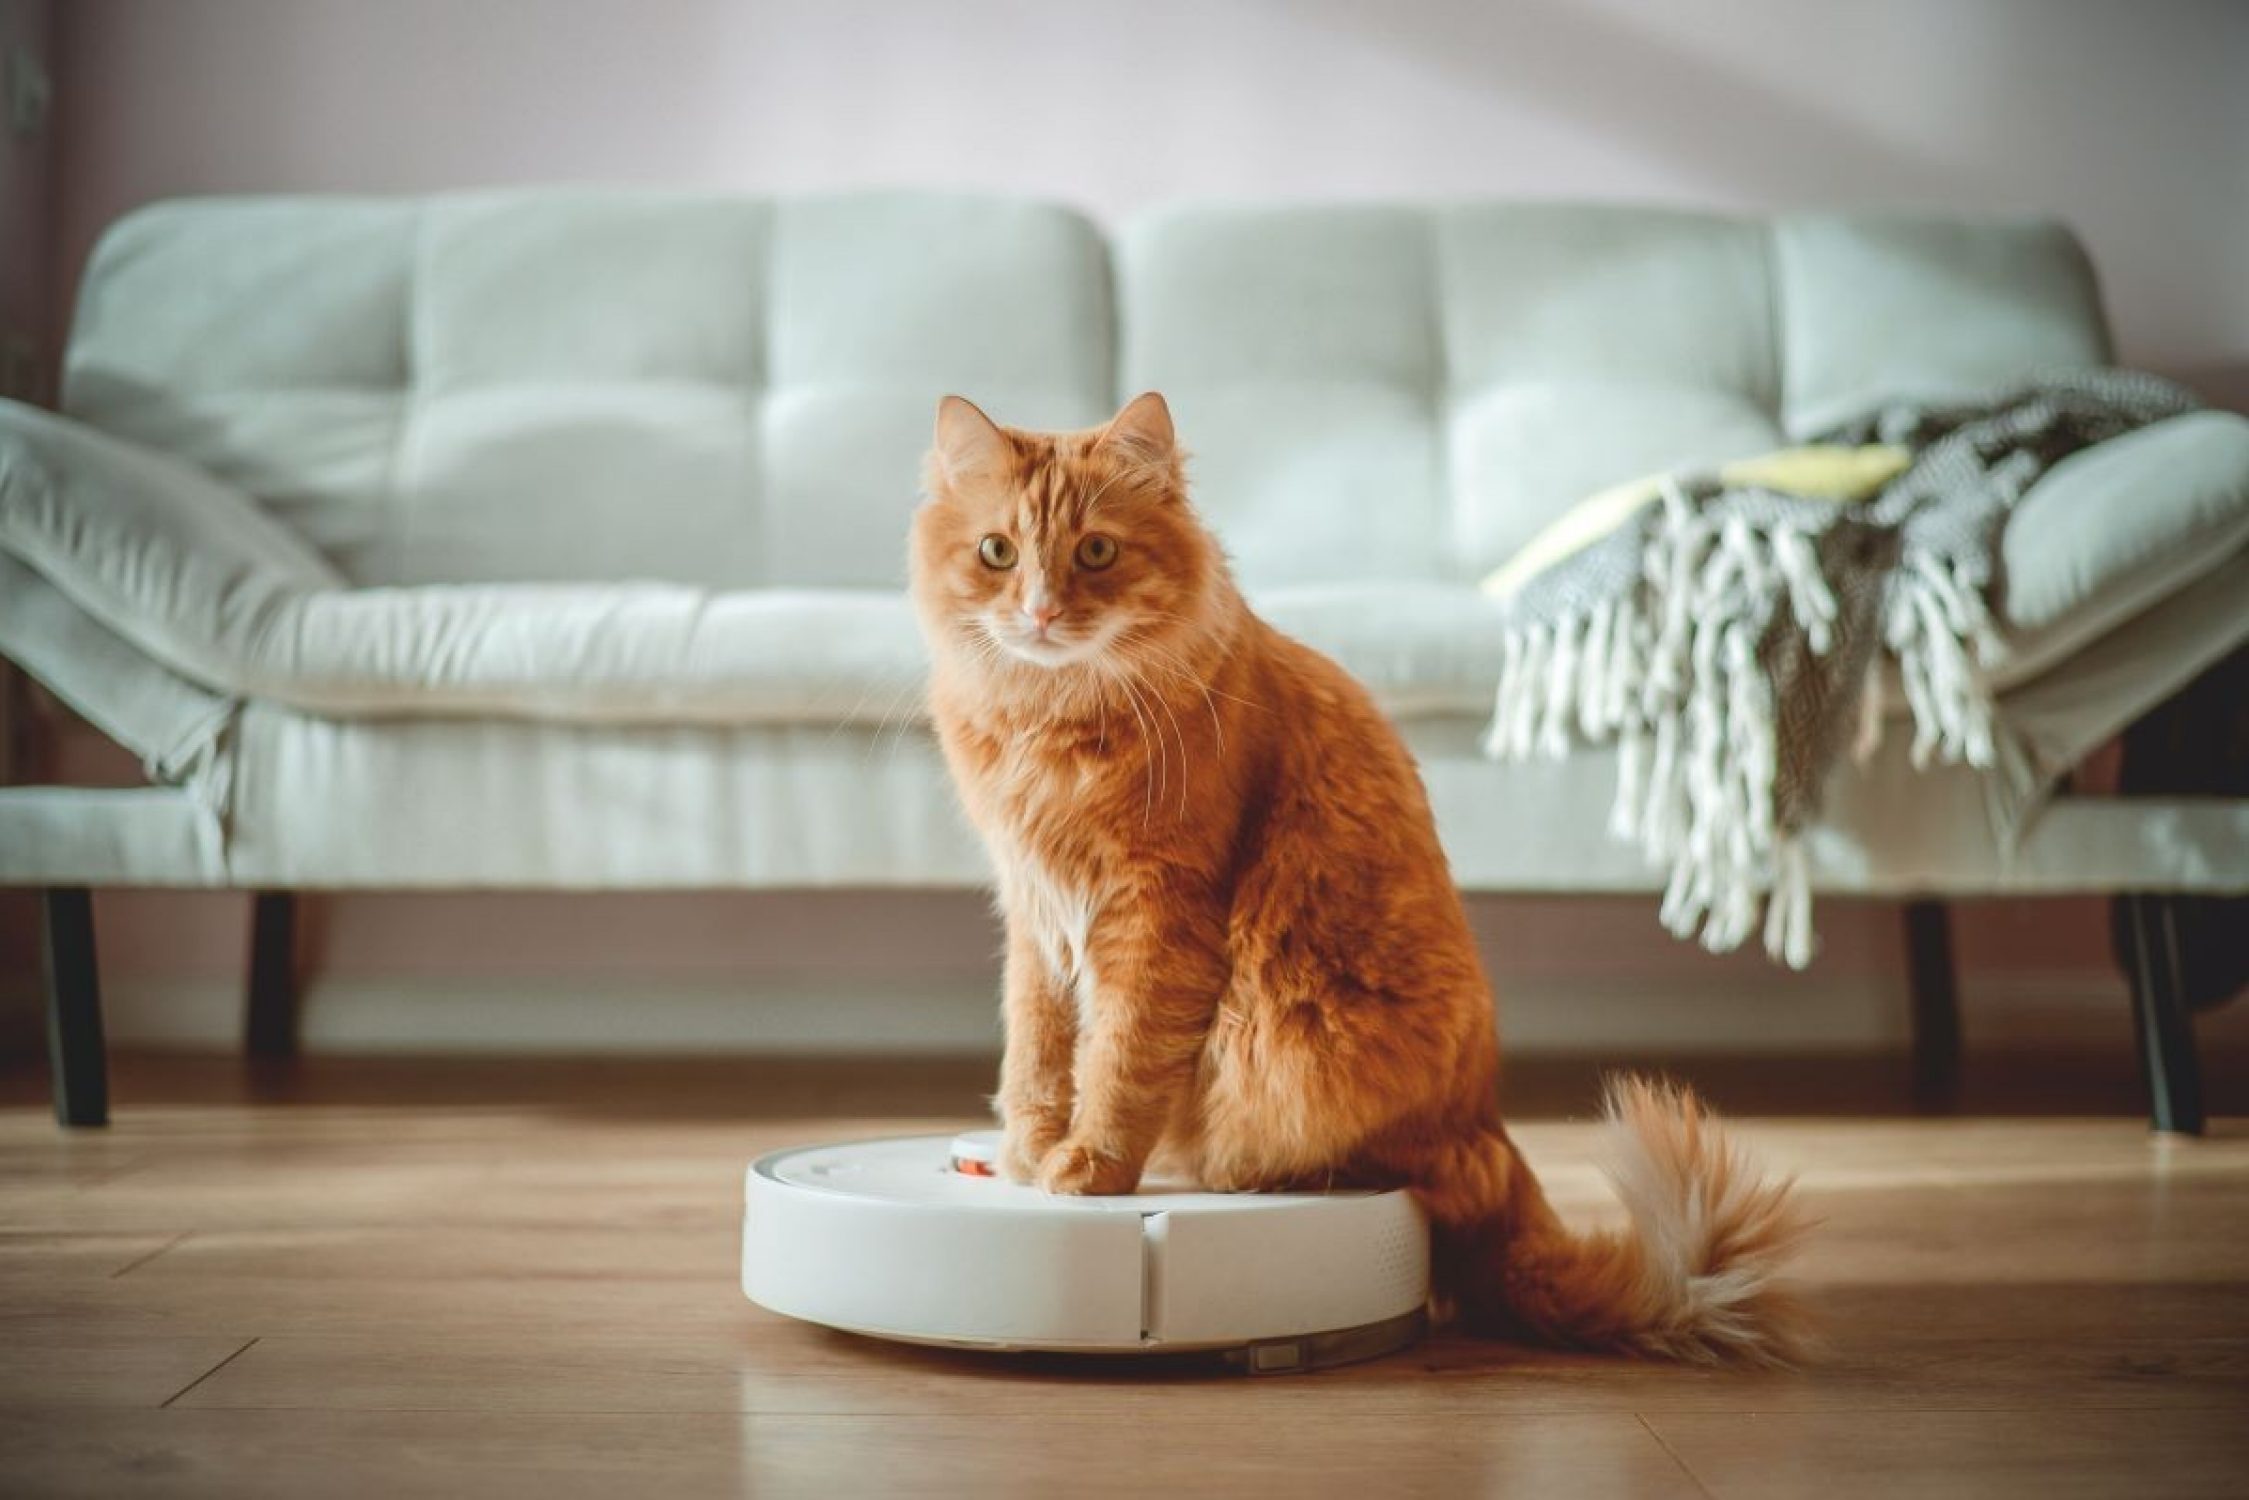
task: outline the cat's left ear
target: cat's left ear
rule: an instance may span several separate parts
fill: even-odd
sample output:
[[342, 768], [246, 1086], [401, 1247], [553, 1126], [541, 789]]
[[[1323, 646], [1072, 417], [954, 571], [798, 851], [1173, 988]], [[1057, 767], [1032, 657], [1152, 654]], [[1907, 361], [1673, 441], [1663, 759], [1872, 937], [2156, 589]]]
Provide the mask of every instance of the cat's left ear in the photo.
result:
[[1176, 438], [1171, 414], [1163, 395], [1152, 391], [1134, 398], [1112, 419], [1097, 441], [1096, 447], [1121, 448], [1136, 457], [1151, 461], [1163, 461], [1175, 456]]
[[1007, 448], [1007, 437], [983, 411], [967, 400], [954, 394], [943, 397], [937, 411], [932, 455], [948, 479], [959, 482], [996, 469]]

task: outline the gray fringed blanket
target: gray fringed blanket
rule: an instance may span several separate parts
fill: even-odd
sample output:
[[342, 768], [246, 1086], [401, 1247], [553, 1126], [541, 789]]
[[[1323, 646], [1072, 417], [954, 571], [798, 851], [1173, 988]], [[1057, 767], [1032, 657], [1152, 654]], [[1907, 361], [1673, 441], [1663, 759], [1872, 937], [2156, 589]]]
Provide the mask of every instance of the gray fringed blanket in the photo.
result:
[[1797, 968], [1812, 957], [1809, 877], [1798, 835], [1816, 819], [1826, 775], [1852, 739], [1869, 752], [1880, 729], [1883, 653], [1895, 659], [1914, 721], [1913, 764], [1937, 757], [1989, 770], [2007, 753], [1984, 674], [2003, 654], [1992, 620], [1999, 534], [2011, 505], [2058, 460], [2080, 449], [2194, 407], [2189, 394], [2152, 376], [2106, 368], [2055, 375], [1989, 401], [1950, 407], [1896, 403], [1817, 439], [1828, 444], [1902, 444], [1914, 457], [1875, 497], [1855, 505], [1679, 476], [1615, 531], [1530, 578], [1509, 602], [1503, 674], [1485, 750], [1496, 759], [1563, 755], [1577, 742], [1617, 743], [1620, 770], [1610, 830], [1671, 870], [1661, 914], [1668, 929], [1717, 951], [1738, 947], [1763, 919], [1767, 950]]

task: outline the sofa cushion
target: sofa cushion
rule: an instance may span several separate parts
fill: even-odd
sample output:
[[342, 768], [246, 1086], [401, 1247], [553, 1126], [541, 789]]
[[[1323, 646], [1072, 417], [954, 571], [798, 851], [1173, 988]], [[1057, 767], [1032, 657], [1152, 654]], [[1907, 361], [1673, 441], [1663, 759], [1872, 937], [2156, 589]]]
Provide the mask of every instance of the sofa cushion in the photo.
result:
[[[239, 698], [263, 698], [326, 715], [493, 715], [593, 722], [884, 722], [918, 714], [925, 656], [906, 597], [893, 590], [781, 589], [714, 591], [663, 583], [439, 585], [356, 589], [248, 497], [187, 465], [26, 406], [0, 403], [0, 546], [89, 617], [190, 682]], [[1498, 643], [1493, 608], [1469, 589], [1439, 585], [1338, 585], [1276, 590], [1261, 601], [1277, 624], [1342, 660], [1401, 714], [1476, 709], [1497, 681]]]
[[[599, 723], [901, 723], [920, 718], [927, 658], [906, 596], [888, 591], [760, 590], [714, 593], [668, 585], [517, 585], [337, 591], [305, 598], [285, 647], [236, 682], [248, 694], [334, 715], [486, 715]], [[1279, 590], [1260, 603], [1274, 624], [1344, 662], [1399, 716], [1479, 710], [1488, 703], [1499, 668], [1499, 642], [1492, 607], [1469, 589], [1444, 587], [1354, 586]]]
[[2203, 411], [2172, 418], [2080, 452], [2057, 464], [2015, 507], [2004, 535], [2002, 613], [2016, 648], [2005, 668], [2006, 681], [2023, 681], [2206, 574], [2239, 565], [2249, 542], [2249, 419], [2227, 412]]
[[710, 588], [901, 586], [905, 529], [935, 399], [946, 390], [972, 391], [1013, 422], [1089, 426], [1115, 410], [1110, 267], [1100, 231], [1067, 208], [1015, 199], [900, 191], [777, 199], [728, 194], [548, 188], [402, 199], [319, 197], [165, 202], [129, 214], [104, 235], [88, 268], [66, 363], [65, 409], [105, 430], [189, 460], [272, 508], [356, 584], [651, 579]]
[[2108, 354], [2093, 278], [2070, 231], [2053, 221], [1883, 213], [1802, 214], [1765, 219], [1619, 205], [1454, 202], [1428, 205], [1199, 205], [1160, 209], [1127, 226], [1118, 240], [1122, 389], [1162, 388], [1173, 401], [1207, 508], [1253, 586], [1368, 578], [1472, 580], [1492, 570], [1582, 496], [1650, 471], [1700, 468], [1799, 439], [1891, 397], [1963, 397], [2025, 377], [2042, 366], [2103, 364]]
[[1333, 658], [1370, 689], [1387, 712], [1397, 719], [1490, 712], [1503, 660], [1500, 608], [1470, 587], [1444, 584], [1303, 585], [1251, 591], [1251, 605], [1274, 627]]
[[1778, 308], [1784, 425], [1793, 437], [1809, 436], [1900, 396], [1927, 400], [1970, 399], [2043, 368], [2107, 364], [2112, 359], [2095, 278], [2082, 245], [2064, 224], [2049, 219], [1906, 212], [1783, 215], [1772, 226], [1772, 286]]

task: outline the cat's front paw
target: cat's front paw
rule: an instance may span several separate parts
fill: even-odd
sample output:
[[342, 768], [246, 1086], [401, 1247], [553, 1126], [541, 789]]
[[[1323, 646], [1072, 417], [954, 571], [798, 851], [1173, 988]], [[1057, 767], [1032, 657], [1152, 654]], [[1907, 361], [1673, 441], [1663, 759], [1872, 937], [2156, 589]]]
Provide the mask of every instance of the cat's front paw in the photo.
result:
[[1140, 1165], [1107, 1156], [1081, 1143], [1066, 1140], [1049, 1151], [1041, 1163], [1038, 1176], [1040, 1185], [1051, 1194], [1101, 1196], [1129, 1194], [1138, 1186]]
[[1001, 1174], [1011, 1181], [1028, 1184], [1039, 1181], [1041, 1164], [1066, 1134], [1066, 1121], [1043, 1118], [1034, 1114], [1009, 1119], [1004, 1125], [997, 1163]]

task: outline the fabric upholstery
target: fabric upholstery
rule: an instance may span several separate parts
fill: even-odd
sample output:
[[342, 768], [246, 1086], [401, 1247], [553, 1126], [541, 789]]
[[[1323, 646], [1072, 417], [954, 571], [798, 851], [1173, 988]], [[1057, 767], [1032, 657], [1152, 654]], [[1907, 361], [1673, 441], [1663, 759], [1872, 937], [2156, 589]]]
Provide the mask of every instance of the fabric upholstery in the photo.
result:
[[[714, 592], [672, 584], [514, 584], [347, 588], [293, 536], [241, 496], [185, 465], [25, 407], [0, 408], [0, 647], [64, 691], [93, 705], [88, 716], [162, 768], [183, 765], [184, 743], [201, 749], [229, 702], [256, 697], [329, 715], [496, 715], [588, 723], [897, 723], [919, 719], [927, 659], [907, 600], [899, 590], [761, 589]], [[1446, 585], [1324, 585], [1267, 591], [1256, 601], [1276, 624], [1345, 662], [1398, 715], [1476, 710], [1500, 667], [1494, 611], [1471, 591]]]
[[2211, 570], [2236, 564], [2249, 540], [2249, 418], [2207, 410], [2178, 417], [2084, 451], [2062, 462], [2022, 499], [2003, 538], [2004, 617], [2017, 631], [2046, 631], [2077, 617], [2096, 631]]
[[[1958, 395], [2108, 353], [2092, 276], [2074, 239], [2055, 223], [1846, 213], [1757, 219], [1669, 210], [1529, 204], [1185, 207], [1148, 215], [1108, 240], [1068, 209], [989, 197], [883, 193], [782, 200], [685, 193], [544, 190], [409, 198], [220, 199], [153, 205], [112, 228], [89, 266], [66, 363], [64, 420], [0, 407], [0, 647], [173, 784], [141, 798], [0, 791], [0, 875], [244, 884], [645, 886], [974, 882], [983, 872], [911, 710], [923, 661], [901, 592], [905, 532], [936, 394], [958, 389], [1024, 426], [1090, 426], [1145, 387], [1172, 397], [1199, 491], [1259, 609], [1363, 678], [1414, 739], [1463, 879], [1486, 887], [1647, 889], [1652, 878], [1598, 837], [1603, 767], [1497, 768], [1466, 750], [1498, 674], [1499, 633], [1477, 581], [1581, 496], [1636, 475], [1768, 450], [1892, 395]], [[1873, 777], [1840, 793], [1816, 878], [1828, 890], [2066, 881], [2054, 865], [2011, 867], [2002, 841], [2058, 768], [2152, 701], [2146, 694], [2249, 632], [2248, 423], [2204, 414], [2070, 461], [2025, 499], [2007, 539], [2008, 613], [2022, 640], [2005, 701], [2038, 762], [2023, 787]], [[2213, 845], [2154, 821], [2098, 845], [2206, 867]], [[1940, 840], [1926, 824], [1980, 797], [1998, 811]]]
[[65, 409], [95, 425], [183, 457], [266, 503], [358, 584], [651, 579], [718, 587], [773, 585], [897, 586], [903, 576], [903, 536], [936, 393], [968, 389], [1025, 424], [1088, 426], [1112, 410], [1110, 276], [1099, 234], [1069, 211], [1024, 201], [890, 194], [781, 202], [678, 194], [549, 190], [405, 200], [294, 199], [161, 203], [122, 220], [96, 250], [66, 363]]
[[[329, 720], [253, 703], [243, 717], [231, 876], [305, 884], [319, 871], [354, 882], [663, 886], [967, 884], [985, 879], [984, 855], [956, 811], [941, 761], [922, 726], [571, 726], [488, 720]], [[2142, 883], [2249, 889], [2249, 813], [2175, 814], [2130, 832], [2102, 824], [2095, 844], [2068, 830], [2046, 855], [2030, 842], [2057, 806], [2033, 815], [2036, 791], [2049, 778], [2171, 692], [2219, 650], [2213, 618], [2249, 606], [2249, 576], [2209, 577], [2007, 702], [2011, 719], [2045, 757], [2026, 782], [2007, 787], [1958, 767], [1912, 770], [1903, 733], [1890, 733], [1874, 766], [1838, 780], [1833, 818], [1813, 838], [1814, 879], [1824, 891], [2107, 889], [2131, 872]], [[1518, 766], [1493, 764], [1475, 748], [1481, 710], [1405, 720], [1458, 879], [1482, 889], [1655, 891], [1662, 882], [1631, 849], [1598, 836], [1614, 786], [1614, 766], [1599, 755]], [[382, 788], [418, 787], [420, 805], [404, 808]], [[336, 808], [332, 818], [305, 819], [304, 807]], [[1340, 619], [1346, 599], [1322, 601]]]
[[1774, 297], [1783, 311], [1779, 333], [1785, 377], [1784, 424], [1792, 436], [1806, 437], [1891, 399], [1967, 399], [2007, 386], [2042, 368], [2107, 364], [2112, 355], [2092, 269], [2076, 238], [2058, 221], [1907, 214], [1788, 215], [1773, 225]]
[[213, 774], [221, 759], [219, 742], [234, 713], [238, 701], [185, 680], [66, 597], [36, 571], [0, 551], [0, 653], [41, 682], [76, 713], [134, 754], [153, 781], [200, 784]]
[[1977, 392], [2049, 365], [2100, 362], [2107, 350], [2092, 279], [2074, 240], [2057, 224], [1865, 214], [1792, 215], [1768, 221], [1618, 206], [1487, 204], [1421, 208], [1200, 206], [1159, 212], [1127, 227], [1120, 240], [1123, 388], [1165, 389], [1197, 456], [1200, 490], [1253, 581], [1484, 575], [1584, 495], [1648, 472], [1704, 467], [1772, 448], [1891, 396]]
[[[335, 719], [253, 701], [233, 733], [236, 784], [223, 842], [211, 813], [171, 788], [124, 792], [13, 788], [0, 796], [0, 883], [48, 883], [66, 876], [119, 883], [604, 889], [978, 884], [987, 877], [982, 852], [956, 812], [936, 749], [920, 725], [575, 725], [492, 718]], [[1815, 883], [1823, 892], [1902, 893], [2249, 888], [2249, 808], [2239, 803], [2058, 801], [2039, 809], [1961, 766], [1914, 772], [1895, 733], [1870, 768], [1838, 779], [1827, 820], [1809, 839]], [[1402, 727], [1419, 760], [1457, 878], [1470, 889], [1651, 893], [1662, 883], [1630, 847], [1598, 836], [1615, 780], [1607, 751], [1556, 762], [1494, 764], [1476, 750], [1480, 714], [1415, 717]], [[2169, 693], [2226, 647], [2216, 624], [2249, 614], [2249, 576], [2239, 569], [2203, 578], [2003, 702], [2050, 776]]]
[[223, 684], [241, 678], [270, 643], [271, 628], [306, 597], [335, 587], [339, 578], [301, 538], [263, 513], [247, 496], [177, 459], [118, 440], [74, 422], [11, 402], [0, 404], [0, 547], [34, 569], [93, 616], [164, 664], [206, 683]]
[[1644, 472], [1753, 453], [1886, 394], [1946, 393], [2106, 354], [2093, 284], [2074, 241], [2055, 224], [1838, 214], [1755, 220], [1670, 210], [1535, 204], [1267, 208], [1215, 205], [1157, 212], [1122, 231], [1115, 270], [1096, 230], [1067, 211], [1009, 200], [880, 194], [803, 200], [555, 190], [406, 200], [225, 200], [155, 205], [119, 223], [96, 252], [68, 360], [65, 407], [96, 425], [186, 457], [269, 506], [357, 582], [661, 580], [711, 586], [892, 586], [933, 393], [958, 388], [1024, 425], [1087, 425], [1137, 388], [1165, 388], [1198, 455], [1201, 487], [1248, 579], [1261, 583], [1482, 576], [1577, 497]]

